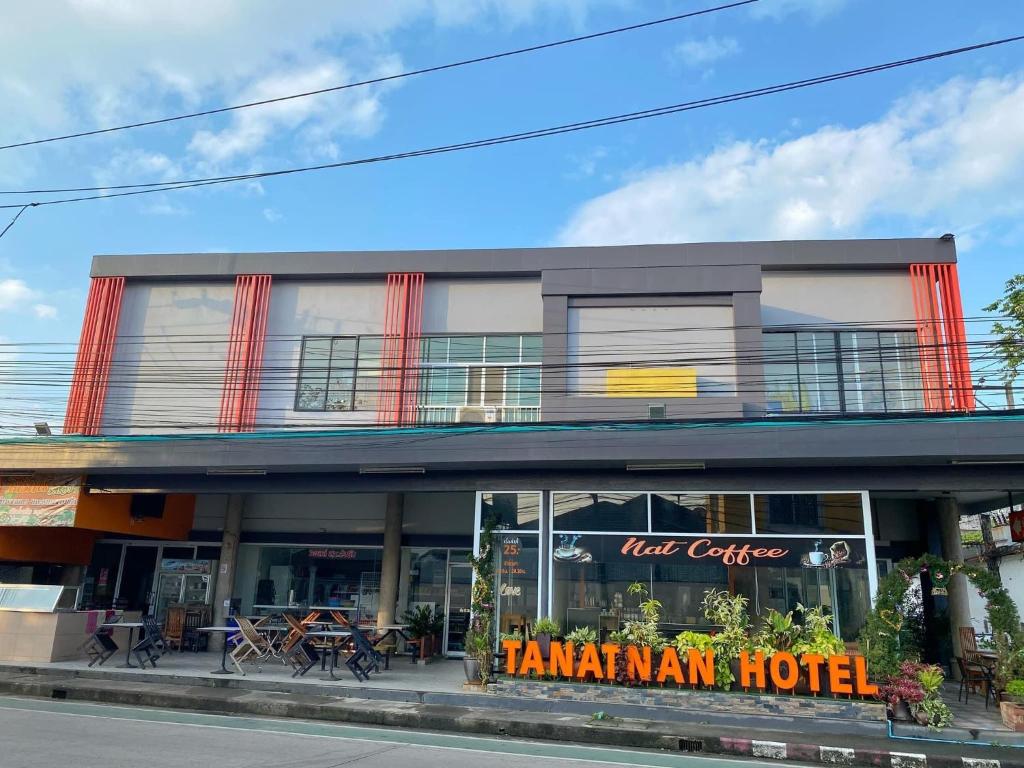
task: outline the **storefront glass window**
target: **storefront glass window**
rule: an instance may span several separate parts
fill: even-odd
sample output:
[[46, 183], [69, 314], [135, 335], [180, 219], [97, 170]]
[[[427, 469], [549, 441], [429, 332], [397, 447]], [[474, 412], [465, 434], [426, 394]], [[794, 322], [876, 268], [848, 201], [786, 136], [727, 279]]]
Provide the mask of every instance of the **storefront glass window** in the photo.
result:
[[445, 612], [448, 559], [448, 549], [438, 549], [422, 550], [410, 550], [409, 558], [407, 610], [414, 610], [421, 606], [428, 606], [434, 612]]
[[496, 528], [507, 530], [539, 531], [541, 493], [482, 493], [480, 517], [481, 527], [490, 519], [494, 519]]
[[285, 605], [356, 607], [359, 623], [373, 623], [376, 619], [379, 590], [381, 549], [377, 548], [307, 547], [268, 546], [260, 549], [254, 593], [253, 607]]
[[554, 493], [552, 502], [553, 530], [558, 531], [646, 531], [648, 527], [648, 495], [643, 493]]
[[651, 496], [652, 531], [669, 533], [751, 533], [750, 494], [722, 494], [658, 493]]
[[756, 527], [757, 533], [808, 534], [846, 533], [864, 535], [864, 522], [860, 494], [759, 494], [754, 497]]
[[509, 633], [517, 630], [522, 633], [525, 625], [532, 622], [537, 617], [539, 600], [538, 582], [539, 576], [539, 534], [501, 533], [497, 538], [495, 570], [498, 582], [496, 593], [497, 599], [497, 619], [500, 632]]

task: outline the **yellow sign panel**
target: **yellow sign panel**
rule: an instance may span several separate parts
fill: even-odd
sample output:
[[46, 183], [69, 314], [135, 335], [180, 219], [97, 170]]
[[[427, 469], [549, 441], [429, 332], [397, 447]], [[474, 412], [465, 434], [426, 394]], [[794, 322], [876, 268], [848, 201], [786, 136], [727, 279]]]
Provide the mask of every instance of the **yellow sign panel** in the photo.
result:
[[697, 397], [697, 381], [696, 368], [620, 368], [608, 369], [606, 373], [606, 395], [616, 397], [641, 397], [645, 398], [660, 397], [687, 398]]

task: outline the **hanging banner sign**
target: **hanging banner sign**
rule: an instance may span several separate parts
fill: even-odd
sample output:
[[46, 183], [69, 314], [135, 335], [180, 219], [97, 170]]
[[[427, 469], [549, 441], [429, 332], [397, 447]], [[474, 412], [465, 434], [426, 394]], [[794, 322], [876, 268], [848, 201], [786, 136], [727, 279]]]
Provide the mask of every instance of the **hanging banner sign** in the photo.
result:
[[862, 539], [710, 536], [695, 535], [673, 536], [639, 534], [631, 536], [613, 535], [563, 535], [558, 536], [553, 553], [554, 560], [561, 563], [620, 562], [642, 562], [678, 565], [760, 566], [830, 568], [865, 564], [866, 548]]
[[73, 527], [83, 478], [76, 475], [35, 475], [31, 477], [0, 477], [0, 526], [55, 527]]

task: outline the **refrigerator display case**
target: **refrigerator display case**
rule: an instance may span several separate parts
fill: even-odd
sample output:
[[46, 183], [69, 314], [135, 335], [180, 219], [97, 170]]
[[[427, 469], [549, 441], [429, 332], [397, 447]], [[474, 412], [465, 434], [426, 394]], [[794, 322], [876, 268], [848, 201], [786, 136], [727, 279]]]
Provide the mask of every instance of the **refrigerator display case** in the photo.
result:
[[210, 604], [213, 598], [214, 577], [218, 560], [195, 560], [163, 559], [159, 569], [153, 613], [159, 623], [165, 619], [168, 606], [176, 604]]

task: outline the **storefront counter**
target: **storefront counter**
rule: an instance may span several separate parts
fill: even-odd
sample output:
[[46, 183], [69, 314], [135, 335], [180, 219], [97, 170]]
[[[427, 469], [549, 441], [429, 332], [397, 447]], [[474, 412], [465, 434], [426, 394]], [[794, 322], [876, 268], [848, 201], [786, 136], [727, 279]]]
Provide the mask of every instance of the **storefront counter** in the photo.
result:
[[[46, 662], [72, 660], [82, 656], [80, 648], [84, 642], [113, 612], [98, 610], [48, 613], [32, 611], [0, 610], [0, 662]], [[122, 631], [123, 639], [115, 636], [115, 640], [121, 647], [127, 640], [127, 631]]]
[[[0, 584], [0, 662], [46, 662], [70, 660], [82, 657], [81, 646], [99, 625], [118, 616], [120, 612], [104, 610], [76, 611], [77, 588], [57, 585]], [[127, 629], [114, 632], [114, 640], [123, 648], [129, 639]], [[132, 621], [131, 617], [125, 615], [123, 620]]]

